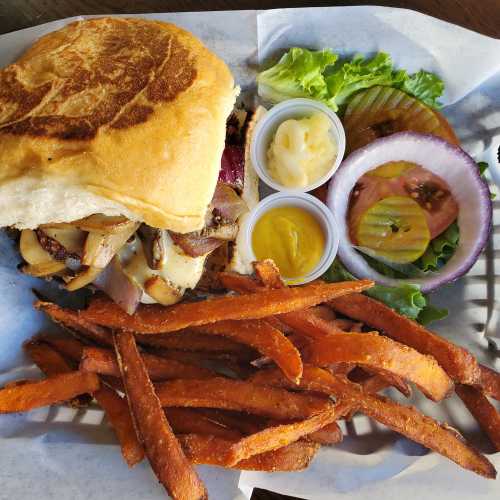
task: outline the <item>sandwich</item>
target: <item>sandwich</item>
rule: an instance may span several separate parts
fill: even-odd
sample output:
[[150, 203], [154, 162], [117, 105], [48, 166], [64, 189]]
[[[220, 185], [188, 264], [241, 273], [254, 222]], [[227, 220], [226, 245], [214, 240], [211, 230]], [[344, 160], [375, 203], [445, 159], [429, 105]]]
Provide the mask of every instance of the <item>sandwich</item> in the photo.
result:
[[206, 271], [210, 254], [218, 254], [218, 266], [242, 270], [247, 265], [239, 257], [237, 241], [241, 218], [258, 200], [257, 178], [249, 163], [245, 144], [250, 114], [233, 108], [238, 93], [228, 66], [190, 33], [168, 23], [138, 19], [102, 18], [75, 22], [38, 40], [19, 60], [0, 71], [0, 226], [20, 230], [19, 247], [23, 261], [21, 271], [33, 276], [58, 279], [69, 292], [88, 286], [105, 292], [126, 311], [132, 314], [140, 302], [169, 305], [181, 300], [187, 290], [195, 289]]

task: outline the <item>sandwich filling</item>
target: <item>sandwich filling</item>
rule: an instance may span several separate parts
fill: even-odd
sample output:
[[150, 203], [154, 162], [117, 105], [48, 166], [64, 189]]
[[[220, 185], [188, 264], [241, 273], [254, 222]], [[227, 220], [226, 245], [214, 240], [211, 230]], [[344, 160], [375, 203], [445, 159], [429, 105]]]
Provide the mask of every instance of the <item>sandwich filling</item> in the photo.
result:
[[228, 119], [225, 149], [222, 158], [218, 182], [211, 202], [207, 209], [204, 229], [188, 233], [180, 233], [152, 227], [123, 215], [110, 216], [98, 213], [70, 222], [43, 224], [34, 229], [22, 229], [20, 240], [20, 251], [25, 263], [22, 268], [25, 273], [39, 277], [57, 277], [63, 281], [68, 290], [73, 291], [90, 285], [106, 293], [128, 313], [134, 312], [139, 303], [159, 303], [165, 305], [176, 303], [182, 298], [186, 290], [195, 288], [203, 275], [207, 258], [215, 250], [224, 245], [230, 248], [238, 233], [240, 217], [248, 211], [247, 204], [243, 201], [245, 156], [244, 151], [245, 136], [249, 115], [244, 110], [236, 110]]

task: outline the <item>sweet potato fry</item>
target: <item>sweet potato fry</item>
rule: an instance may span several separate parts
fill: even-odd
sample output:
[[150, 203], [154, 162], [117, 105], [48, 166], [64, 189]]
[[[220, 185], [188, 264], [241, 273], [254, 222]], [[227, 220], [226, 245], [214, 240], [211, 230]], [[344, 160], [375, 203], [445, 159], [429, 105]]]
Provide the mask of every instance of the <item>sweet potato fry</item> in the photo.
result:
[[365, 280], [336, 283], [315, 283], [300, 287], [269, 290], [256, 294], [233, 296], [228, 296], [197, 302], [185, 302], [172, 306], [166, 307], [155, 304], [151, 305], [141, 305], [135, 314], [129, 315], [110, 299], [102, 297], [98, 297], [92, 300], [88, 309], [79, 311], [80, 317], [91, 322], [112, 328], [125, 328], [134, 332], [150, 334], [171, 332], [194, 326], [199, 326], [225, 320], [239, 320], [264, 318], [268, 316], [303, 309], [332, 299], [341, 295], [360, 292], [372, 286], [373, 282]]
[[[466, 443], [457, 431], [422, 414], [413, 407], [404, 406], [378, 395], [367, 394], [356, 384], [351, 383], [344, 378], [335, 376], [320, 368], [304, 365], [304, 370], [300, 385], [302, 389], [328, 394], [343, 398], [349, 398], [359, 404], [360, 411], [369, 417], [416, 442], [439, 453], [453, 461], [462, 467], [488, 478], [496, 478], [496, 471], [492, 464], [482, 455]], [[261, 383], [278, 387], [290, 387], [290, 382], [276, 369], [270, 369], [258, 373], [251, 379], [253, 383]]]
[[94, 392], [99, 388], [100, 383], [96, 374], [77, 371], [58, 375], [39, 381], [34, 381], [31, 383], [6, 389], [0, 390], [0, 413], [12, 413], [28, 411], [37, 408], [51, 405], [69, 400], [79, 395]]
[[103, 409], [116, 435], [121, 447], [122, 456], [128, 465], [132, 467], [143, 460], [144, 456], [144, 450], [136, 435], [129, 408], [126, 400], [120, 396], [112, 389], [102, 384], [100, 389], [93, 394], [97, 402]]
[[[324, 314], [315, 310], [315, 307], [303, 310], [290, 312], [274, 317], [274, 321], [278, 321], [294, 331], [300, 332], [303, 335], [313, 339], [321, 339], [332, 334], [344, 332], [331, 323], [323, 318]], [[225, 288], [242, 294], [249, 293], [265, 292], [271, 286], [276, 286], [279, 284], [282, 289], [286, 286], [280, 280], [278, 281], [274, 278], [263, 275], [268, 282], [259, 282], [249, 276], [226, 272], [220, 274], [220, 278]]]
[[339, 426], [335, 421], [329, 424], [305, 437], [305, 439], [309, 440], [316, 443], [323, 445], [331, 445], [336, 444], [342, 441], [343, 437], [342, 431]]
[[272, 259], [266, 259], [262, 261], [257, 261], [253, 263], [253, 267], [257, 278], [265, 287], [272, 289], [276, 289], [286, 287], [281, 277], [280, 272], [278, 268]]
[[161, 335], [145, 335], [137, 334], [136, 337], [137, 342], [143, 345], [168, 349], [176, 349], [190, 351], [215, 352], [234, 353], [243, 353], [248, 354], [251, 352], [246, 346], [224, 337], [210, 335], [206, 335], [191, 331], [187, 330], [178, 332]]
[[416, 384], [423, 393], [433, 401], [439, 401], [449, 395], [453, 388], [453, 383], [446, 373], [432, 357], [423, 355], [413, 349], [376, 334], [357, 334], [345, 333], [336, 335], [331, 339], [317, 340], [309, 345], [303, 354], [305, 360], [317, 366], [326, 366], [332, 363], [344, 362], [351, 363], [383, 370]]
[[[273, 451], [253, 456], [232, 466], [235, 469], [274, 472], [296, 471], [306, 469], [320, 445], [303, 441], [299, 441]], [[234, 443], [234, 441], [222, 439], [215, 436], [189, 434], [179, 436], [179, 440], [188, 458], [195, 464], [204, 464], [227, 467], [229, 466], [225, 459], [230, 448]]]
[[259, 386], [245, 381], [240, 381], [219, 377], [201, 380], [176, 380], [159, 383], [155, 385], [157, 395], [163, 407], [177, 406], [182, 407], [215, 408], [242, 411], [281, 420], [288, 420], [306, 418], [312, 415], [324, 412], [331, 408], [331, 402], [327, 399], [317, 396], [293, 393], [283, 389]]
[[55, 322], [69, 330], [78, 334], [84, 338], [103, 346], [112, 346], [112, 340], [111, 333], [106, 329], [88, 321], [81, 317], [76, 311], [61, 307], [51, 302], [37, 301], [34, 307], [43, 311]]
[[73, 371], [73, 368], [59, 352], [50, 347], [50, 346], [35, 339], [24, 343], [23, 348], [26, 353], [30, 358], [47, 377], [58, 375], [64, 373], [68, 373]]
[[49, 345], [65, 357], [77, 363], [80, 361], [83, 352], [84, 344], [77, 340], [73, 338], [69, 337], [65, 337], [50, 335], [40, 335], [35, 338]]
[[478, 381], [480, 374], [477, 362], [473, 356], [466, 350], [448, 341], [415, 322], [399, 314], [384, 304], [362, 294], [353, 294], [348, 296], [336, 298], [329, 302], [335, 311], [362, 322], [384, 333], [395, 340], [409, 346], [423, 354], [432, 355], [445, 370], [452, 379], [458, 382], [472, 385]]
[[266, 320], [257, 320], [235, 321], [228, 320], [198, 327], [197, 330], [205, 334], [222, 335], [250, 346], [271, 359], [280, 367], [287, 377], [296, 382], [299, 380], [302, 372], [302, 363], [299, 351], [296, 348], [281, 331], [273, 327]]
[[[366, 391], [370, 393], [375, 393], [381, 390], [392, 386], [398, 390], [403, 395], [408, 398], [411, 396], [412, 392], [411, 387], [401, 378], [385, 370], [372, 367], [368, 368], [366, 366], [361, 370], [365, 371], [368, 376], [361, 384]], [[350, 372], [349, 377], [351, 380], [357, 382], [353, 378], [354, 373]]]
[[224, 426], [191, 408], [172, 407], [165, 410], [167, 419], [175, 434], [193, 434], [214, 436], [222, 439], [233, 440], [237, 440], [242, 436], [241, 432]]
[[500, 414], [493, 405], [489, 402], [487, 398], [479, 389], [469, 386], [458, 384], [455, 391], [488, 437], [494, 446], [496, 451], [500, 451]]
[[218, 274], [218, 278], [222, 286], [228, 290], [233, 291], [243, 294], [248, 293], [254, 293], [259, 292], [265, 290], [265, 286], [260, 282], [250, 276], [236, 273], [234, 272], [222, 272]]
[[255, 415], [251, 415], [247, 413], [225, 410], [209, 408], [198, 408], [195, 411], [213, 421], [230, 429], [236, 429], [242, 434], [246, 435], [254, 433], [265, 427], [266, 423], [268, 419]]
[[250, 362], [246, 359], [241, 359], [239, 354], [231, 353], [220, 353], [222, 352], [207, 353], [196, 351], [186, 351], [170, 349], [155, 349], [155, 354], [160, 357], [171, 360], [178, 361], [203, 368], [207, 368], [217, 373], [223, 374], [227, 374], [228, 371], [233, 373], [236, 377], [245, 379], [253, 373], [253, 369], [248, 363]]
[[480, 373], [480, 377], [477, 383], [484, 393], [489, 396], [499, 401], [500, 401], [500, 374], [494, 370], [483, 365], [479, 366]]
[[[150, 378], [156, 381], [166, 380], [179, 378], [188, 379], [193, 378], [200, 379], [214, 376], [214, 373], [207, 369], [184, 363], [174, 360], [169, 360], [147, 353], [141, 353], [142, 357]], [[116, 358], [113, 352], [107, 349], [91, 347], [84, 347], [80, 365], [80, 370], [116, 377], [120, 377], [120, 372]]]
[[168, 423], [147, 373], [146, 368], [139, 353], [132, 333], [127, 331], [120, 331], [114, 334], [114, 339], [116, 354], [135, 428], [143, 444], [147, 456], [153, 469], [159, 480], [173, 499], [186, 500], [201, 500], [207, 498], [207, 493], [205, 488], [183, 452]]
[[239, 441], [231, 446], [228, 458], [229, 463], [233, 465], [252, 456], [277, 449], [299, 440], [303, 437], [309, 435], [330, 424], [341, 417], [352, 408], [350, 401], [340, 401], [334, 407], [327, 411], [320, 413], [301, 421], [288, 424], [284, 424], [266, 428], [259, 432], [243, 438]]
[[[74, 371], [74, 369], [68, 361], [57, 351], [47, 344], [36, 340], [31, 340], [22, 345], [25, 351], [31, 359], [46, 376], [49, 377]], [[88, 394], [83, 394], [74, 398], [69, 401], [70, 406], [79, 408], [88, 406], [92, 400], [92, 396]]]

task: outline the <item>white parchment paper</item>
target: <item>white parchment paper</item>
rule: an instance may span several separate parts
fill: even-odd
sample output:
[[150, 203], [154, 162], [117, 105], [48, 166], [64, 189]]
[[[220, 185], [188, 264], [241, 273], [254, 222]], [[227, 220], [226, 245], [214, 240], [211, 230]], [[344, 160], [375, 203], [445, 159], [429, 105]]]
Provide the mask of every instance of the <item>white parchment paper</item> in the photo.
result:
[[[455, 127], [467, 150], [479, 160], [500, 135], [500, 42], [411, 11], [374, 7], [339, 7], [335, 8], [266, 11], [216, 12], [140, 15], [144, 17], [171, 21], [195, 33], [213, 50], [226, 60], [247, 97], [253, 91], [257, 57], [263, 62], [293, 45], [314, 48], [330, 47], [344, 54], [384, 50], [390, 53], [398, 65], [412, 71], [422, 68], [439, 73], [446, 82], [445, 112]], [[347, 437], [341, 445], [321, 451], [308, 471], [292, 474], [237, 473], [209, 467], [198, 468], [213, 498], [219, 500], [241, 500], [243, 496], [238, 487], [249, 497], [254, 486], [310, 499], [346, 498], [350, 500], [440, 497], [447, 499], [494, 498], [500, 493], [500, 482], [483, 480], [360, 416], [345, 429]], [[164, 492], [145, 463], [131, 471], [124, 465], [115, 442], [100, 411], [92, 408], [86, 411], [50, 408], [23, 415], [0, 416], [0, 500], [70, 498], [74, 499], [163, 498]], [[439, 333], [467, 347], [486, 364], [500, 369], [500, 363], [488, 346], [486, 335], [498, 329], [498, 285], [495, 280], [500, 252], [500, 202], [495, 202], [495, 225], [490, 245], [466, 278], [441, 290], [433, 299], [434, 303], [450, 308], [450, 318], [435, 327]], [[61, 296], [56, 287], [21, 275], [15, 268], [19, 258], [11, 241], [0, 233], [0, 384], [12, 379], [38, 375], [22, 355], [21, 342], [40, 330], [52, 328], [40, 313], [33, 311], [31, 287], [35, 287], [51, 297]], [[413, 401], [426, 413], [456, 426], [481, 447], [487, 446], [476, 425], [455, 397], [438, 406], [418, 396]], [[38, 37], [68, 23], [64, 20], [0, 36], [0, 66], [13, 61]], [[490, 457], [500, 468], [500, 454]]]

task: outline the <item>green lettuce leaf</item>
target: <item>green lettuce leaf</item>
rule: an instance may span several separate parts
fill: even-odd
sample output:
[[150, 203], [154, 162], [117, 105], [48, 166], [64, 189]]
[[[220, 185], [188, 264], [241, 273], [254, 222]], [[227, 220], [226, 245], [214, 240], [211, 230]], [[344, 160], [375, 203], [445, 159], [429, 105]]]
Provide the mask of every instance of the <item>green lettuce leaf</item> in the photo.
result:
[[421, 310], [417, 318], [417, 321], [424, 326], [434, 321], [437, 321], [446, 318], [448, 315], [448, 310], [444, 308], [438, 308], [430, 304], [428, 304]]
[[384, 52], [377, 53], [373, 58], [368, 59], [361, 55], [356, 55], [351, 59], [338, 62], [338, 55], [327, 49], [316, 51], [295, 47], [289, 50], [278, 63], [258, 75], [259, 93], [264, 99], [276, 102], [295, 97], [307, 97], [323, 102], [335, 111], [346, 105], [351, 96], [360, 90], [369, 88], [376, 85], [382, 85], [398, 88], [421, 100], [435, 109], [441, 106], [437, 100], [444, 90], [444, 83], [436, 75], [422, 70], [410, 76], [405, 70], [395, 70], [390, 56]]
[[[395, 310], [399, 313], [412, 319], [424, 324], [446, 317], [448, 313], [446, 309], [439, 309], [431, 305], [428, 298], [422, 293], [417, 285], [409, 284], [402, 284], [397, 287], [390, 287], [382, 285], [376, 285], [364, 292], [367, 295], [382, 302]], [[326, 281], [332, 282], [357, 280], [344, 266], [337, 257], [331, 266], [323, 276]]]
[[346, 61], [341, 64], [340, 68], [325, 78], [330, 98], [328, 100], [327, 104], [335, 110], [344, 105], [351, 96], [356, 92], [360, 90], [369, 88], [376, 85], [391, 86], [398, 86], [402, 85], [407, 75], [405, 71], [393, 71], [393, 64], [389, 55], [381, 52], [371, 59], [367, 60], [363, 55], [355, 55], [351, 61]]
[[[479, 161], [481, 162], [477, 162], [477, 164], [479, 171], [481, 177], [484, 177], [484, 175], [488, 169], [489, 168], [489, 164], [488, 163], [484, 161]], [[496, 198], [496, 194], [491, 191], [491, 186], [489, 186], [490, 195], [490, 199], [493, 200]]]
[[420, 71], [403, 79], [401, 86], [399, 88], [410, 95], [417, 98], [432, 108], [438, 109], [442, 106], [438, 99], [442, 94], [444, 90], [444, 82], [436, 75], [423, 70]]
[[422, 271], [437, 271], [444, 265], [445, 265], [454, 253], [459, 243], [459, 229], [455, 220], [443, 233], [432, 240], [429, 244], [425, 252], [418, 260], [416, 264]]
[[277, 64], [257, 75], [257, 81], [259, 85], [259, 95], [276, 103], [290, 98], [303, 97], [313, 98], [324, 102], [328, 97], [328, 91], [323, 73], [328, 66], [333, 66], [339, 57], [327, 48], [318, 52], [300, 48], [293, 48], [283, 55]]

